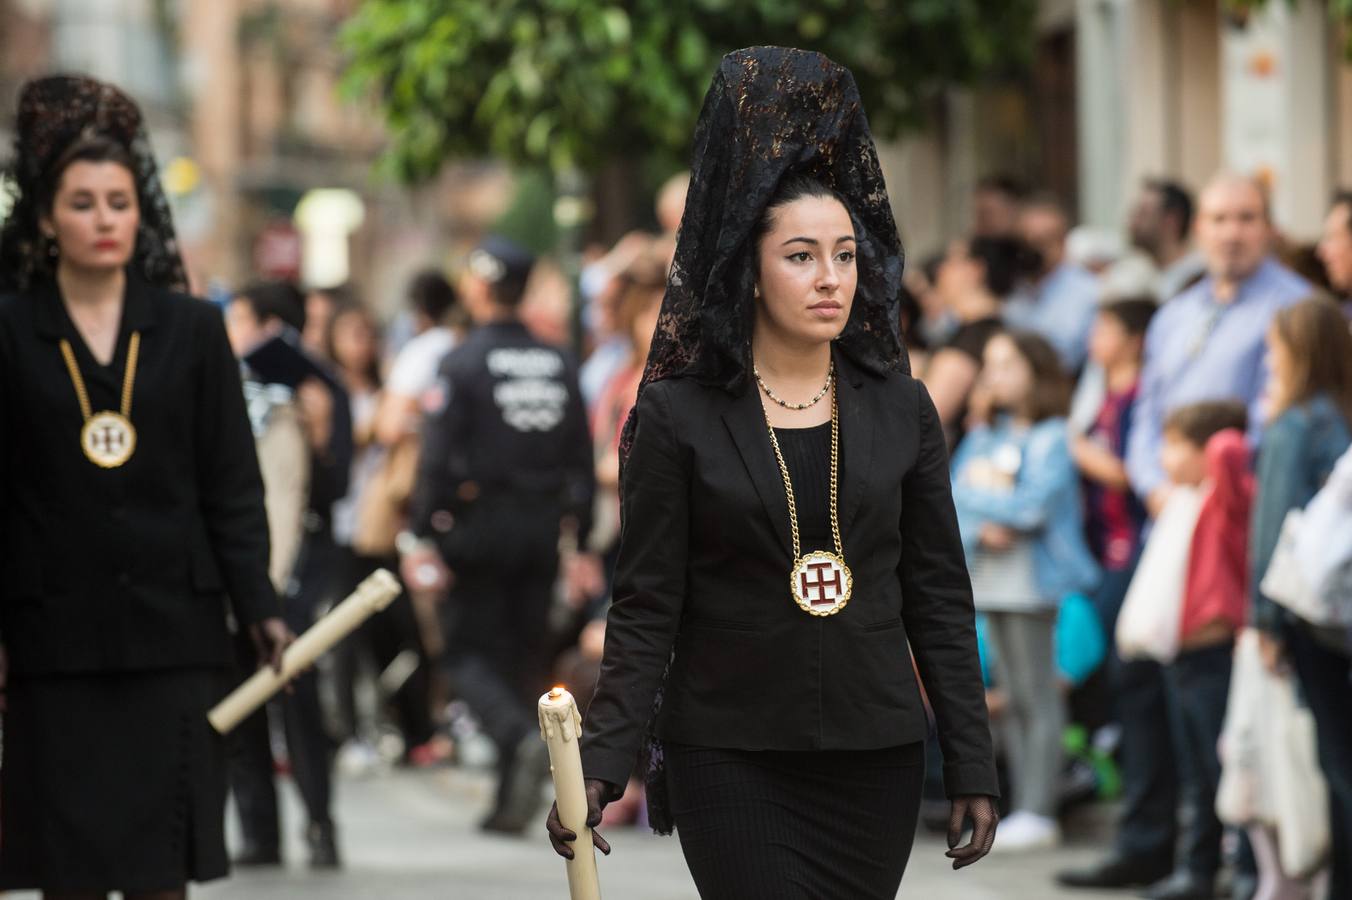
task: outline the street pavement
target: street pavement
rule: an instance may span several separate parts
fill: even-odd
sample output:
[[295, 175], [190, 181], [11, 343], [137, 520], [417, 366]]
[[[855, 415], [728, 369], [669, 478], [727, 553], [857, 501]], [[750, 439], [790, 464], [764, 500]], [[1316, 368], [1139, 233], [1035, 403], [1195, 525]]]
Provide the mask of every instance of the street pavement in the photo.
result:
[[[522, 840], [482, 835], [474, 826], [489, 800], [490, 783], [483, 774], [455, 768], [431, 771], [404, 771], [342, 780], [337, 787], [337, 820], [346, 867], [340, 872], [312, 873], [304, 866], [306, 855], [299, 837], [302, 820], [293, 786], [286, 784], [287, 868], [237, 872], [232, 878], [192, 890], [194, 900], [428, 900], [432, 898], [466, 898], [470, 900], [567, 900], [565, 864], [552, 854], [542, 824]], [[920, 900], [1048, 900], [1063, 897], [1085, 900], [1119, 900], [1123, 894], [1056, 891], [1051, 874], [1060, 867], [1091, 861], [1098, 851], [1094, 846], [1074, 846], [1056, 851], [991, 857], [956, 874], [947, 867], [942, 839], [921, 836], [913, 853], [900, 896]], [[685, 868], [676, 838], [663, 838], [629, 828], [606, 831], [614, 853], [600, 861], [601, 886], [606, 900], [698, 900]], [[36, 900], [37, 894], [17, 893], [9, 897]]]
[[[194, 892], [202, 900], [261, 898], [284, 900], [410, 900], [428, 898], [468, 898], [486, 900], [567, 900], [565, 864], [552, 854], [542, 824], [521, 840], [482, 835], [474, 826], [490, 798], [490, 783], [484, 775], [455, 768], [430, 772], [401, 772], [342, 782], [338, 789], [338, 819], [346, 869], [341, 873], [313, 874], [304, 869], [305, 852], [297, 839], [286, 849], [291, 865], [284, 871], [248, 872]], [[1045, 900], [1064, 896], [1090, 900], [1121, 898], [1121, 894], [1063, 893], [1054, 889], [1051, 872], [1094, 858], [1095, 847], [1075, 847], [1057, 852], [991, 857], [962, 872], [952, 872], [943, 856], [943, 840], [923, 836], [914, 851], [900, 897], [968, 900]], [[611, 829], [606, 835], [613, 847], [612, 856], [599, 860], [603, 895], [611, 900], [698, 900], [683, 863], [677, 840], [631, 829]], [[295, 840], [301, 822], [293, 790], [288, 790], [288, 833]]]

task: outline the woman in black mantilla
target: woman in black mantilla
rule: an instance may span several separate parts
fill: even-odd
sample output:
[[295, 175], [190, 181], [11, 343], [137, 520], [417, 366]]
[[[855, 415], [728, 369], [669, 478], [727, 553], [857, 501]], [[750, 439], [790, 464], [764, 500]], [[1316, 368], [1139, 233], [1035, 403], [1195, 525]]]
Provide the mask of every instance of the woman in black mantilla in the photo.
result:
[[[582, 752], [593, 824], [622, 789], [643, 743], [651, 821], [660, 832], [676, 828], [695, 882], [705, 898], [894, 898], [909, 856], [920, 800], [927, 719], [909, 656], [913, 656], [936, 715], [952, 812], [948, 852], [956, 869], [982, 858], [995, 838], [997, 785], [975, 638], [972, 599], [951, 497], [943, 432], [928, 394], [910, 375], [894, 326], [903, 255], [866, 121], [851, 74], [817, 53], [756, 47], [725, 56], [704, 105], [695, 137], [693, 175], [672, 272], [628, 439], [623, 486], [623, 532], [600, 680], [583, 729]], [[551, 812], [548, 826], [557, 852], [570, 857], [572, 836]], [[974, 837], [957, 846], [969, 818]]]
[[261, 482], [237, 369], [217, 309], [189, 297], [168, 211], [137, 106], [117, 89], [86, 78], [59, 76], [30, 82], [21, 93], [11, 174], [18, 195], [0, 234], [0, 640], [7, 663], [3, 765], [0, 771], [0, 889], [40, 888], [48, 898], [100, 898], [117, 889], [130, 898], [181, 899], [186, 883], [227, 874], [223, 829], [226, 782], [222, 739], [209, 728], [205, 712], [229, 688], [227, 611], [252, 632], [261, 657], [277, 664], [289, 637], [267, 575], [268, 537]]

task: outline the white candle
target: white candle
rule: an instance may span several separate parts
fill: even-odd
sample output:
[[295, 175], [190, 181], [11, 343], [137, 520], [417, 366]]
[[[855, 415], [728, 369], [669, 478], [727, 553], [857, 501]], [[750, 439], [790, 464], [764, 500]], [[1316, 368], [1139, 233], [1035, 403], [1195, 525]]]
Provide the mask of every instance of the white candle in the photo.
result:
[[566, 861], [571, 900], [600, 900], [600, 891], [591, 829], [586, 824], [588, 810], [579, 748], [581, 718], [572, 694], [562, 687], [555, 687], [540, 698], [538, 709], [542, 737], [547, 743], [560, 820], [562, 825], [578, 836], [571, 844], [575, 858]]
[[353, 631], [372, 615], [388, 606], [401, 590], [399, 583], [390, 572], [381, 568], [364, 580], [351, 595], [308, 629], [283, 653], [281, 674], [269, 666], [263, 667], [218, 704], [208, 714], [209, 722], [218, 733], [227, 734], [245, 718], [264, 704], [298, 674], [311, 666], [321, 656]]

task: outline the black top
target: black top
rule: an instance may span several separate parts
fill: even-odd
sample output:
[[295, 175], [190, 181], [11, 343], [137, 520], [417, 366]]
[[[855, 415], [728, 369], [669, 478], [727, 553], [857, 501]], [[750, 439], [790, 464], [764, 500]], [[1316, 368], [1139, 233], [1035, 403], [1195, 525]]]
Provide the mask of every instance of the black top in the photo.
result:
[[944, 438], [932, 403], [920, 382], [898, 372], [873, 376], [836, 351], [842, 468], [838, 507], [844, 554], [854, 578], [853, 597], [840, 613], [823, 619], [803, 613], [790, 596], [791, 544], [786, 496], [756, 391], [731, 392], [684, 377], [654, 382], [643, 391], [637, 407], [637, 428], [623, 483], [624, 520], [601, 673], [582, 734], [584, 774], [621, 786], [628, 779], [668, 663], [656, 733], [664, 741], [736, 749], [878, 749], [925, 739], [929, 726], [909, 656], [912, 652], [937, 718], [949, 794], [999, 794], [976, 641], [971, 591], [952, 500]]
[[980, 366], [983, 362], [983, 356], [985, 347], [990, 338], [1005, 328], [1002, 321], [998, 316], [990, 316], [961, 324], [940, 349], [952, 349], [957, 350], [969, 356]]
[[[452, 565], [483, 557], [510, 566], [505, 547], [484, 546], [481, 554], [466, 543], [482, 544], [488, 532], [520, 532], [524, 521], [496, 523], [501, 518], [540, 520], [539, 542], [556, 552], [560, 514], [578, 521], [580, 544], [585, 542], [590, 525], [594, 480], [594, 460], [589, 428], [574, 361], [561, 350], [536, 340], [519, 320], [480, 326], [444, 358], [440, 368], [437, 404], [427, 411], [419, 468], [410, 517], [411, 529], [421, 536], [438, 538]], [[455, 521], [448, 535], [438, 521]], [[451, 517], [436, 517], [438, 511], [451, 512]]]
[[820, 549], [834, 552], [834, 543], [831, 531], [829, 502], [831, 425], [827, 422], [819, 425], [805, 428], [775, 428], [776, 437], [788, 468], [793, 486], [800, 533], [800, 545], [803, 553]]
[[[14, 671], [28, 674], [224, 664], [230, 659], [224, 594], [228, 591], [237, 617], [249, 623], [281, 612], [268, 576], [269, 538], [254, 441], [244, 406], [239, 368], [230, 350], [219, 310], [206, 303], [129, 279], [114, 361], [102, 367], [90, 355], [52, 283], [30, 293], [0, 296], [0, 612], [0, 634]], [[131, 331], [141, 332], [141, 347], [130, 419], [138, 435], [135, 453], [121, 468], [99, 469], [81, 451], [82, 414], [58, 344], [63, 337], [71, 342], [95, 412], [117, 409]]]

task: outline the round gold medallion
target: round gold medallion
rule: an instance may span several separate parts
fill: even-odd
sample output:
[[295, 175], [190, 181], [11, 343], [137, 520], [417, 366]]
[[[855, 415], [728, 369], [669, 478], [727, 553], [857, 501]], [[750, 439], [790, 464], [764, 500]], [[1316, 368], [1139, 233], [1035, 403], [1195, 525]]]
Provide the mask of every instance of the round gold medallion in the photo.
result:
[[791, 593], [798, 606], [806, 612], [815, 616], [829, 616], [840, 612], [849, 601], [852, 591], [852, 573], [840, 555], [823, 550], [817, 550], [805, 554], [797, 559], [791, 574]]
[[81, 444], [84, 453], [90, 461], [103, 468], [109, 469], [123, 466], [133, 455], [136, 445], [136, 430], [127, 418], [117, 412], [105, 411], [91, 416], [86, 421], [81, 432]]

